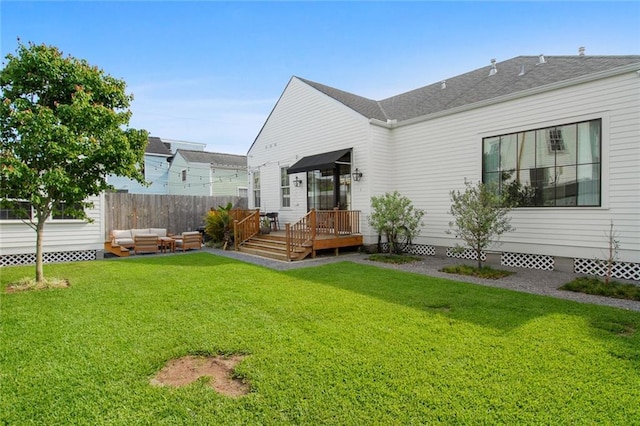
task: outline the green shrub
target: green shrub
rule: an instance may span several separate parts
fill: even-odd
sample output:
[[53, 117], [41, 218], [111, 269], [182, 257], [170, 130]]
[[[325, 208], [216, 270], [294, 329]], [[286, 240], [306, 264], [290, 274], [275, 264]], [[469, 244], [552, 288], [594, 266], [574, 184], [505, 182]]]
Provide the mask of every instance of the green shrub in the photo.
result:
[[379, 236], [378, 250], [380, 251], [380, 240], [381, 236], [385, 237], [388, 243], [388, 253], [401, 254], [411, 242], [413, 238], [419, 235], [421, 226], [424, 225], [422, 218], [425, 214], [424, 210], [413, 207], [411, 200], [400, 194], [397, 190], [392, 193], [385, 193], [384, 195], [371, 197], [372, 212], [368, 219], [369, 223], [377, 232]]
[[367, 259], [372, 261], [376, 261], [385, 263], [400, 264], [415, 262], [420, 260], [420, 257], [408, 255], [396, 254], [371, 254]]
[[513, 272], [506, 271], [502, 270], [497, 270], [487, 266], [480, 267], [480, 268], [468, 265], [455, 265], [441, 268], [441, 272], [451, 273], [455, 274], [473, 276], [481, 278], [490, 279], [497, 279], [505, 277], [513, 274]]
[[579, 277], [568, 283], [563, 285], [558, 289], [589, 294], [624, 299], [640, 301], [640, 286], [632, 284], [625, 284], [610, 280], [608, 284], [596, 277]]
[[[477, 260], [477, 268], [483, 268], [482, 252], [496, 243], [501, 234], [514, 230], [510, 223], [510, 219], [508, 215], [510, 208], [503, 198], [498, 192], [494, 184], [486, 184], [479, 182], [475, 186], [465, 179], [465, 192], [454, 190], [450, 192], [451, 201], [450, 214], [454, 217], [454, 221], [449, 222], [450, 229], [446, 230], [446, 234], [453, 234], [465, 242], [467, 246], [475, 252]], [[456, 245], [458, 250], [464, 250], [464, 246]]]
[[205, 231], [213, 241], [218, 242], [228, 241], [232, 233], [233, 218], [230, 212], [233, 204], [229, 203], [225, 206], [218, 206], [218, 210], [210, 210], [205, 218]]

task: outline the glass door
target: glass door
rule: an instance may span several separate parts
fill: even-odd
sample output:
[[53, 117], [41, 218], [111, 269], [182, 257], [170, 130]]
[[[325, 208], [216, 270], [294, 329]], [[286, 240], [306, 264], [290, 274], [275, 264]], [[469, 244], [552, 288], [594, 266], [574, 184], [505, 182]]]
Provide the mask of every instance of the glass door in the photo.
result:
[[307, 172], [307, 210], [315, 209], [318, 210], [331, 210], [335, 208], [346, 210], [350, 209], [351, 178], [350, 165], [342, 164], [333, 169], [315, 170]]

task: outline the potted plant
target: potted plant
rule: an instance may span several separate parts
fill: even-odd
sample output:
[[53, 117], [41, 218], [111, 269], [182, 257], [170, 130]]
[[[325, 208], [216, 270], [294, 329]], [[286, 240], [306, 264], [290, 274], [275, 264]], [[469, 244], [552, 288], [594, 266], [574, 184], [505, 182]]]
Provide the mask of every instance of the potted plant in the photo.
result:
[[261, 219], [260, 224], [260, 232], [263, 234], [269, 234], [271, 229], [271, 223], [268, 217], [267, 218], [266, 216]]

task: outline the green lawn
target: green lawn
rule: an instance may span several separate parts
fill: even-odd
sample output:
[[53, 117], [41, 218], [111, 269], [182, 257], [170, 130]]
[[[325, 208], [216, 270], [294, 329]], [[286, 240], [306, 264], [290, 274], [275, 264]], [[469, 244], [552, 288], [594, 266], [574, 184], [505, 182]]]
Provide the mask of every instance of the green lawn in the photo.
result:
[[[201, 252], [174, 256], [139, 256], [129, 259], [46, 265], [45, 274], [69, 279], [72, 287], [0, 295], [0, 424], [114, 424], [125, 425], [138, 424], [432, 424], [640, 424], [640, 313], [549, 298], [462, 283], [347, 262], [280, 272]], [[248, 354], [236, 371], [251, 383], [251, 394], [236, 399], [218, 395], [203, 380], [179, 389], [150, 386], [149, 379], [170, 359], [189, 354], [236, 353]], [[1, 268], [2, 286], [34, 272], [33, 266]]]

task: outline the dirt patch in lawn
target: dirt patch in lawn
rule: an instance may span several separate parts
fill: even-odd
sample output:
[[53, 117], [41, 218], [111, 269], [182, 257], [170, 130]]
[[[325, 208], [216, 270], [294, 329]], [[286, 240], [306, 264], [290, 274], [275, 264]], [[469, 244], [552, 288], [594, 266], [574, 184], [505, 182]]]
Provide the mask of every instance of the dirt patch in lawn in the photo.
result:
[[170, 360], [166, 365], [155, 377], [151, 379], [151, 384], [157, 386], [169, 386], [178, 387], [185, 386], [197, 380], [201, 377], [210, 377], [209, 385], [219, 393], [227, 396], [236, 397], [242, 396], [248, 394], [250, 390], [250, 386], [240, 378], [234, 377], [234, 369], [245, 356], [239, 355], [234, 355], [229, 357], [221, 356], [212, 357], [210, 356], [186, 356], [178, 359]]

